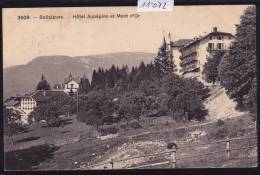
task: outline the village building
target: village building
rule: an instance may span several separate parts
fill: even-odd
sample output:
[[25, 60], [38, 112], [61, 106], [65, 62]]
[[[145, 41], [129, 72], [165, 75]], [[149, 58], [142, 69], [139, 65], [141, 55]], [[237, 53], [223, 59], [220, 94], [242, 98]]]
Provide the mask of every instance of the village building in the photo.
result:
[[7, 109], [12, 109], [20, 113], [21, 116], [23, 121], [27, 121], [29, 115], [39, 104], [44, 103], [50, 98], [56, 95], [61, 94], [66, 94], [62, 91], [52, 90], [37, 90], [31, 93], [22, 95], [18, 95], [15, 97], [11, 97], [5, 101], [5, 105]]
[[196, 77], [201, 80], [203, 81], [203, 77], [202, 73], [203, 71], [204, 65], [207, 61], [207, 59], [210, 55], [211, 51], [226, 50], [228, 50], [230, 45], [234, 39], [234, 36], [230, 33], [222, 32], [217, 30], [217, 27], [214, 27], [212, 32], [204, 36], [196, 38], [190, 42], [179, 49], [180, 54], [181, 52], [179, 67], [181, 68], [180, 70], [180, 74], [181, 74], [185, 77]]
[[80, 82], [80, 78], [78, 77], [73, 77], [70, 73], [68, 78], [65, 78], [64, 83], [62, 84], [55, 84], [53, 87], [54, 90], [64, 91], [65, 93], [70, 94], [75, 94], [78, 90]]

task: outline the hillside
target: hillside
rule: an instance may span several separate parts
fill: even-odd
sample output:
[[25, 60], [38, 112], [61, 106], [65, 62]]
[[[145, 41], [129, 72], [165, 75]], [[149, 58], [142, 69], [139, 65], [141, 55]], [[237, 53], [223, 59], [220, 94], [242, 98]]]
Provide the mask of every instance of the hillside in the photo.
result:
[[133, 66], [138, 66], [142, 59], [146, 63], [150, 63], [156, 55], [152, 53], [132, 52], [123, 52], [121, 53], [115, 53], [98, 55], [86, 56], [71, 57], [67, 56], [44, 56], [38, 57], [34, 59], [26, 65], [21, 65], [4, 68], [3, 73], [4, 95], [5, 99], [10, 96], [18, 93], [22, 93], [27, 92], [34, 90], [43, 73], [52, 87], [56, 83], [61, 83], [71, 72], [73, 76], [81, 76], [85, 73], [88, 78], [91, 78], [93, 70], [99, 67], [110, 68], [113, 64], [120, 67], [123, 65], [128, 65], [129, 69]]
[[242, 112], [238, 111], [235, 109], [236, 105], [236, 102], [229, 98], [227, 94], [226, 95], [226, 90], [222, 87], [218, 85], [214, 86], [212, 86], [208, 89], [210, 89], [210, 96], [204, 103], [204, 104], [207, 110], [208, 108], [208, 113], [207, 120], [214, 120], [231, 118], [239, 116], [244, 114], [247, 112]]
[[[62, 169], [66, 170], [77, 169], [83, 170], [90, 169], [103, 169], [105, 165], [110, 169], [111, 166], [109, 162], [111, 159], [118, 160], [127, 160], [114, 163], [114, 168], [117, 169], [150, 164], [167, 161], [171, 161], [171, 155], [166, 154], [149, 157], [141, 157], [143, 156], [170, 151], [167, 148], [167, 143], [174, 142], [178, 145], [177, 160], [177, 168], [192, 168], [249, 167], [253, 167], [257, 166], [256, 133], [255, 123], [251, 114], [228, 119], [225, 119], [221, 125], [216, 122], [208, 122], [170, 123], [165, 122], [155, 125], [151, 124], [136, 129], [130, 127], [123, 130], [121, 123], [118, 124], [119, 131], [117, 134], [98, 137], [92, 135], [93, 130], [88, 126], [83, 123], [78, 122], [73, 116], [63, 128], [52, 128], [44, 127], [44, 124], [38, 123], [31, 125], [28, 132], [14, 136], [15, 143], [15, 147], [11, 145], [10, 137], [5, 137], [6, 169], [11, 170], [55, 170]], [[225, 144], [225, 138], [229, 135], [233, 140], [231, 143], [231, 149], [240, 149], [231, 151], [231, 159], [226, 159]], [[171, 168], [170, 164], [164, 164], [166, 165], [146, 167], [147, 168]], [[186, 160], [185, 157], [191, 157]]]

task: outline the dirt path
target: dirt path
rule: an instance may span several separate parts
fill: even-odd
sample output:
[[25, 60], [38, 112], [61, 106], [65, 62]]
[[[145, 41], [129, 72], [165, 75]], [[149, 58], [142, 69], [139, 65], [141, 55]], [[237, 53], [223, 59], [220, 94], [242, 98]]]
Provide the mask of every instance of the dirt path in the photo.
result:
[[216, 87], [211, 86], [210, 89], [210, 96], [204, 104], [206, 108], [207, 110], [208, 108], [208, 113], [207, 120], [211, 121], [213, 120], [215, 121], [219, 119], [225, 119], [239, 116], [244, 114], [247, 112], [240, 112], [235, 109], [236, 103], [231, 99], [230, 99], [226, 93], [226, 91], [223, 87], [219, 86], [214, 86]]

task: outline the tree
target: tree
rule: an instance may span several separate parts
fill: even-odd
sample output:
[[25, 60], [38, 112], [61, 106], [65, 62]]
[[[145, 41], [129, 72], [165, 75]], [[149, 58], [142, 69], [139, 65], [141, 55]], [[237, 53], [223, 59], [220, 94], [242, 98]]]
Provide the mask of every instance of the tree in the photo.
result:
[[36, 90], [50, 90], [51, 89], [49, 84], [45, 78], [43, 74], [41, 78], [41, 79], [36, 88]]
[[126, 92], [120, 97], [119, 108], [119, 117], [122, 118], [126, 119], [127, 123], [132, 119], [139, 119], [141, 115], [145, 102], [144, 96], [145, 97], [144, 93], [136, 91], [128, 91], [130, 92]]
[[60, 122], [59, 116], [61, 115], [65, 115], [69, 112], [71, 111], [71, 107], [72, 101], [71, 97], [70, 97], [66, 94], [59, 94], [55, 95], [46, 100], [45, 102], [40, 104], [31, 112], [30, 117], [37, 121], [45, 120], [47, 122], [48, 126], [52, 127], [59, 126]]
[[210, 83], [214, 83], [212, 84], [215, 85], [215, 83], [218, 79], [218, 71], [217, 69], [220, 62], [226, 52], [227, 51], [217, 50], [215, 51], [211, 51], [210, 54], [211, 54], [207, 59], [207, 61], [204, 66], [203, 73], [205, 77], [205, 80]]
[[206, 97], [207, 99], [208, 90], [204, 87], [202, 83], [201, 83], [195, 79], [185, 79], [181, 78], [176, 75], [168, 75], [163, 79], [162, 84], [162, 92], [164, 91], [165, 94], [167, 99], [166, 102], [168, 110], [167, 111], [169, 115], [172, 115], [175, 120], [188, 120], [195, 119], [200, 120], [204, 119], [205, 116], [207, 112], [203, 104], [203, 99], [204, 101]]
[[91, 86], [89, 81], [88, 78], [87, 79], [85, 73], [84, 76], [81, 78], [78, 91], [79, 91], [79, 94], [83, 93], [86, 94], [91, 90]]
[[117, 73], [115, 65], [113, 64], [109, 70], [107, 74], [107, 77], [108, 87], [113, 88], [116, 82], [117, 78]]
[[12, 144], [14, 147], [14, 135], [18, 134], [18, 133], [26, 130], [26, 128], [21, 122], [21, 115], [16, 111], [12, 109], [7, 109], [5, 106], [4, 109], [3, 113], [4, 121], [4, 133], [10, 137], [11, 139]]
[[140, 62], [142, 63], [140, 63], [136, 73], [133, 79], [133, 83], [138, 84], [143, 80], [145, 79], [145, 71], [146, 67], [143, 61]]
[[176, 71], [176, 66], [173, 61], [173, 57], [172, 52], [167, 45], [165, 38], [164, 37], [161, 47], [159, 49], [157, 56], [154, 61], [155, 67], [157, 68], [158, 74], [162, 75], [165, 74], [172, 73]]
[[97, 86], [98, 84], [98, 79], [96, 70], [94, 70], [92, 74], [91, 84], [91, 88], [93, 88]]
[[238, 107], [244, 107], [245, 105], [246, 98], [250, 95], [255, 97], [249, 98], [252, 100], [250, 104], [256, 104], [256, 98], [256, 93], [254, 93], [256, 86], [255, 87], [256, 77], [256, 10], [254, 6], [251, 6], [246, 9], [244, 13], [241, 17], [240, 24], [236, 28], [236, 36], [235, 40], [231, 46], [229, 51], [223, 58], [220, 63], [218, 67], [218, 71], [221, 83], [226, 89], [229, 96], [234, 99], [238, 103]]
[[81, 109], [78, 116], [77, 117], [78, 120], [85, 123], [89, 125], [95, 126], [98, 130], [98, 128], [103, 122], [104, 118], [105, 118], [110, 115], [114, 112], [113, 107], [112, 105], [111, 107], [111, 101], [106, 95], [104, 90], [102, 89], [98, 90], [93, 90], [85, 96], [81, 96], [80, 104], [80, 109]]

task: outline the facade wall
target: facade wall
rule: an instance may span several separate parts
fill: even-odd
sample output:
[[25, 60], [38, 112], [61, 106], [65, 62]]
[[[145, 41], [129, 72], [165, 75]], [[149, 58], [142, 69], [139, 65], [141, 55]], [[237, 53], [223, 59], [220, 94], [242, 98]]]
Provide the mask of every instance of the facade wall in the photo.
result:
[[[211, 43], [213, 47], [212, 50], [228, 50], [230, 45], [233, 40], [233, 36], [231, 39], [229, 37], [231, 36], [224, 35], [221, 36], [222, 40], [218, 39], [218, 36], [212, 36], [211, 39], [208, 37], [201, 41], [198, 49], [198, 58], [199, 62], [200, 70], [199, 72], [201, 77], [203, 77], [202, 74], [203, 69], [206, 62], [207, 62], [207, 58], [209, 57], [210, 53], [208, 51], [210, 43]], [[222, 48], [220, 49], [217, 47], [219, 43], [220, 44], [223, 46], [221, 46]]]
[[198, 41], [197, 43], [195, 43], [186, 48], [181, 50], [181, 55], [180, 60], [181, 58], [181, 66], [180, 64], [181, 68], [182, 66], [181, 73], [187, 72], [185, 71], [192, 70], [198, 68], [199, 64], [199, 60], [198, 57], [199, 53], [198, 52], [200, 44]]
[[27, 114], [31, 113], [37, 105], [36, 101], [32, 98], [30, 97], [23, 97], [21, 100], [20, 106], [21, 110], [25, 112]]
[[64, 91], [65, 93], [69, 93], [71, 89], [72, 89], [72, 90], [74, 93], [77, 92], [78, 88], [79, 88], [79, 84], [77, 82], [72, 80], [73, 81], [71, 81], [64, 85], [65, 87], [64, 86]]
[[180, 71], [181, 69], [180, 64], [181, 60], [180, 62], [181, 51], [180, 53], [179, 48], [175, 47], [172, 51], [173, 51], [173, 59], [175, 66], [176, 64], [177, 71], [176, 72], [178, 75], [182, 73]]

